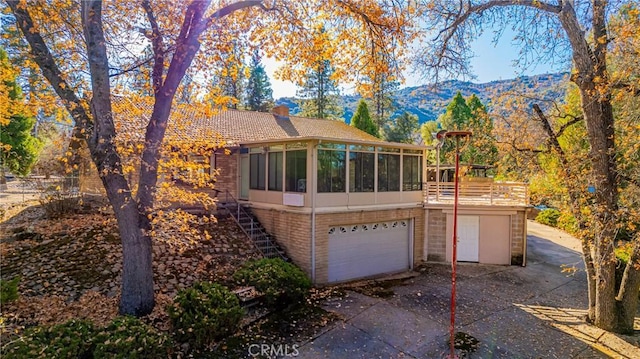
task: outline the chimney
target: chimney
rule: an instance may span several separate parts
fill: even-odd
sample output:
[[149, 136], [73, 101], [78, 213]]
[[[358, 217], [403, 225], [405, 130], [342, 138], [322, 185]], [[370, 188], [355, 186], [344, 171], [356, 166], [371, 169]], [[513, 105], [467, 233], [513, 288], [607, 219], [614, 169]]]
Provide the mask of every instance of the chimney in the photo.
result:
[[273, 115], [278, 119], [288, 120], [289, 118], [289, 110], [288, 106], [284, 105], [277, 105], [279, 106], [275, 106], [272, 110]]

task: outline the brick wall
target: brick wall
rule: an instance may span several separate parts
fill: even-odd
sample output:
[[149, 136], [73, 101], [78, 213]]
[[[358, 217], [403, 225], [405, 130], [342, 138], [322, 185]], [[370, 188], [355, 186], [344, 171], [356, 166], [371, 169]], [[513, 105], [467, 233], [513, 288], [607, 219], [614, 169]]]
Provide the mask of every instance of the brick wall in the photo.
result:
[[[424, 210], [420, 208], [412, 208], [410, 209], [399, 209], [379, 211], [366, 211], [331, 213], [316, 214], [316, 283], [326, 283], [328, 279], [328, 232], [330, 227], [339, 225], [366, 223], [414, 218], [414, 264], [422, 261], [422, 250], [424, 242]], [[284, 210], [251, 208], [268, 232], [275, 235], [278, 243], [282, 245], [293, 261], [311, 277], [311, 214], [291, 212]]]
[[512, 232], [511, 236], [512, 240], [511, 245], [511, 265], [523, 265], [524, 246], [526, 235], [526, 210], [520, 210], [514, 215], [512, 215], [511, 228]]
[[219, 171], [215, 177], [216, 181], [215, 188], [221, 192], [220, 196], [222, 196], [226, 190], [229, 190], [234, 197], [238, 199], [238, 155], [235, 151], [228, 155], [223, 153], [215, 154], [212, 159], [211, 166]]
[[297, 265], [305, 271], [310, 278], [311, 274], [311, 215], [308, 213], [298, 213], [281, 210], [252, 208], [252, 212], [256, 215], [261, 224], [264, 226], [268, 233], [275, 235], [277, 241], [285, 250], [287, 254], [293, 261]]
[[427, 209], [424, 211], [429, 211], [428, 214], [427, 243], [427, 261], [443, 262], [447, 261], [446, 254], [446, 238], [447, 216], [441, 209]]

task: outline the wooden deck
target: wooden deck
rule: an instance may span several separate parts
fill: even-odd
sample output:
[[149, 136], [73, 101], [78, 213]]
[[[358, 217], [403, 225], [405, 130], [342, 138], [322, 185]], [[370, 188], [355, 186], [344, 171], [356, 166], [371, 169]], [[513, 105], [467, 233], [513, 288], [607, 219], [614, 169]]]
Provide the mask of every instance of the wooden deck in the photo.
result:
[[[459, 184], [459, 204], [469, 205], [492, 206], [529, 206], [529, 198], [527, 185], [523, 183], [509, 182], [488, 182], [464, 181]], [[455, 184], [452, 182], [442, 182], [438, 184], [434, 182], [426, 182], [424, 189], [424, 204], [453, 204]]]

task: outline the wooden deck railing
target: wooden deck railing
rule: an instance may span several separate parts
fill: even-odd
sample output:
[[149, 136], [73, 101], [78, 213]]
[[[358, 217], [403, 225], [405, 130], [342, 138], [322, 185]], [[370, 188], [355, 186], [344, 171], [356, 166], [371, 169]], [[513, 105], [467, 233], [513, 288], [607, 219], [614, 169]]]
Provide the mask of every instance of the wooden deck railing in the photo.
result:
[[[529, 204], [528, 197], [528, 190], [527, 185], [523, 183], [507, 182], [486, 182], [464, 181], [459, 184], [459, 203], [473, 205], [508, 206], [512, 205], [525, 206]], [[438, 184], [434, 182], [427, 182], [424, 187], [425, 203], [430, 204], [440, 204], [453, 203], [455, 184], [452, 182], [442, 182]]]

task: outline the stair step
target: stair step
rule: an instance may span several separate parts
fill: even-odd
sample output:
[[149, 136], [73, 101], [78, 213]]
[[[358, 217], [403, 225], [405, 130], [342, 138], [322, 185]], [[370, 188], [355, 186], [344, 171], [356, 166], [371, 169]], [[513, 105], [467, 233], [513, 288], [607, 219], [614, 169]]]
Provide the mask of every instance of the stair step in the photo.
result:
[[275, 246], [272, 241], [268, 240], [254, 240], [254, 242], [256, 245], [269, 246]]
[[280, 258], [286, 261], [290, 261], [285, 252], [278, 244], [274, 237], [270, 235], [253, 214], [248, 203], [240, 203], [234, 201], [225, 203], [218, 208], [224, 207], [228, 214], [248, 236], [252, 241], [257, 249], [261, 252], [264, 257], [269, 258]]
[[242, 226], [243, 228], [244, 229], [250, 231], [264, 231], [264, 228], [260, 225], [254, 223], [253, 225]]

